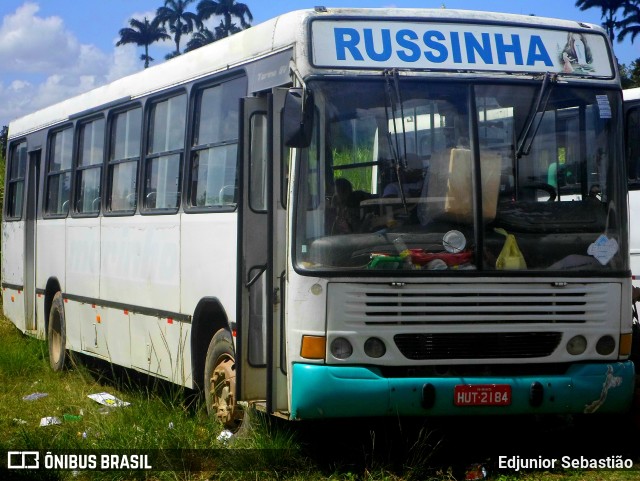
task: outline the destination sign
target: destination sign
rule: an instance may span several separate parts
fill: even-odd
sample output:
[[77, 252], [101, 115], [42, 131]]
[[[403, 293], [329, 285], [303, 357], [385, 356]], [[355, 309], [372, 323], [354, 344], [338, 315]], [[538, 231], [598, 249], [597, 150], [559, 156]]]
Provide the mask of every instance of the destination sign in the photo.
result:
[[450, 23], [451, 24], [422, 22], [327, 20], [312, 21], [312, 62], [317, 67], [357, 68], [400, 68], [442, 70], [460, 70], [532, 73], [549, 72], [579, 76], [614, 77], [614, 72], [607, 41], [603, 35], [569, 31], [490, 25]]

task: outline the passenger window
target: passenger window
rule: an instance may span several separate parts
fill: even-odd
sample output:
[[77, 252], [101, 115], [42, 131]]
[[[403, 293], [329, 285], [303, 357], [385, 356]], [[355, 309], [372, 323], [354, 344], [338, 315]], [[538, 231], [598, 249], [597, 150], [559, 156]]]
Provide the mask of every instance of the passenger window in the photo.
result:
[[640, 137], [637, 132], [640, 132], [640, 108], [632, 108], [627, 114], [626, 123], [626, 152], [629, 188], [635, 190], [640, 189]]
[[10, 149], [9, 166], [9, 172], [8, 187], [6, 206], [6, 218], [19, 219], [22, 217], [24, 191], [24, 187], [27, 159], [27, 142], [23, 141], [14, 146]]
[[136, 196], [137, 176], [137, 167], [140, 154], [141, 114], [141, 108], [138, 107], [118, 114], [113, 117], [111, 128], [109, 165], [108, 166], [109, 188], [107, 209], [112, 212], [123, 213], [135, 213], [137, 202]]
[[268, 167], [267, 150], [268, 146], [267, 131], [267, 114], [257, 113], [251, 117], [251, 141], [249, 171], [250, 184], [249, 191], [249, 204], [252, 210], [259, 211], [266, 211], [268, 207], [267, 202], [267, 189]]
[[105, 120], [101, 118], [80, 124], [79, 133], [78, 160], [76, 174], [75, 212], [82, 214], [99, 214], [101, 195], [101, 178], [104, 147], [104, 136]]
[[148, 210], [167, 209], [175, 210], [179, 207], [180, 195], [180, 169], [184, 143], [186, 115], [187, 96], [183, 94], [156, 103], [151, 107], [149, 130], [149, 143], [145, 162], [144, 177], [144, 208]]
[[239, 121], [239, 99], [246, 94], [246, 78], [240, 78], [202, 89], [196, 96], [196, 114], [190, 166], [189, 205], [196, 208], [236, 206], [237, 200], [237, 152]]
[[49, 157], [47, 181], [46, 206], [46, 213], [53, 216], [65, 216], [69, 210], [70, 189], [72, 161], [73, 129], [70, 127], [60, 131], [56, 132], [51, 135], [49, 141]]

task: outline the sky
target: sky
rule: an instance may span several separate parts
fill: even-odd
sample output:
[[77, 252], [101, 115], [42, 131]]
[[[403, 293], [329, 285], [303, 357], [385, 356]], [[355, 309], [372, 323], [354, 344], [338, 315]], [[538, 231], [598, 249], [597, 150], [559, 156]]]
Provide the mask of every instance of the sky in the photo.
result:
[[[9, 121], [44, 107], [143, 69], [143, 63], [139, 59], [143, 49], [132, 45], [116, 47], [119, 29], [127, 27], [130, 18], [152, 18], [164, 0], [0, 0], [0, 126], [8, 125]], [[327, 0], [244, 0], [252, 12], [254, 25], [288, 11], [322, 5], [329, 7], [378, 7], [437, 8], [481, 10], [560, 18], [598, 24], [602, 22], [599, 9], [591, 9], [583, 12], [575, 7], [575, 0]], [[614, 50], [620, 62], [628, 65], [640, 56], [640, 36], [633, 45], [628, 38], [624, 43], [614, 43]], [[149, 54], [155, 59], [152, 65], [162, 62], [166, 54], [175, 49], [172, 41], [153, 45]], [[192, 3], [194, 12], [197, 0]]]

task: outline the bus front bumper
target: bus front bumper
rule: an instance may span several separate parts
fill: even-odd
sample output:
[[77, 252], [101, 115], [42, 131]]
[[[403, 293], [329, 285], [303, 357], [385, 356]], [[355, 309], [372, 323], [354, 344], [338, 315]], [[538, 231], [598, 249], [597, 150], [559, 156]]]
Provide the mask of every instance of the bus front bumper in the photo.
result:
[[[310, 419], [342, 417], [481, 415], [510, 414], [563, 414], [624, 412], [629, 409], [633, 395], [635, 373], [632, 361], [622, 362], [577, 364], [572, 366], [563, 375], [531, 375], [512, 377], [415, 377], [389, 378], [383, 377], [378, 369], [370, 367], [313, 365], [297, 363], [293, 365], [292, 382], [291, 419]], [[496, 405], [456, 405], [453, 398], [460, 395], [461, 386], [472, 386], [471, 389], [495, 386], [510, 386], [508, 404]]]

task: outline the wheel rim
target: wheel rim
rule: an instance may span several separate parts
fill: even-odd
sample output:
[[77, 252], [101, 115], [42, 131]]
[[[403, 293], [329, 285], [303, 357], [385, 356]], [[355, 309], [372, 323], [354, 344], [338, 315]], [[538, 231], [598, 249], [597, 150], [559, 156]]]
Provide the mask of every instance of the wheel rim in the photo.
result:
[[53, 319], [52, 333], [50, 344], [52, 360], [54, 363], [58, 363], [61, 355], [61, 341], [60, 324], [60, 320], [59, 316], [56, 312]]
[[226, 354], [219, 357], [210, 380], [211, 407], [210, 412], [215, 413], [215, 415], [222, 424], [226, 426], [232, 426], [239, 420], [241, 415], [237, 409], [236, 400], [236, 385], [235, 360], [229, 355]]

